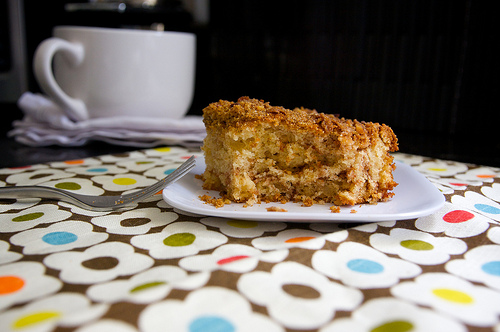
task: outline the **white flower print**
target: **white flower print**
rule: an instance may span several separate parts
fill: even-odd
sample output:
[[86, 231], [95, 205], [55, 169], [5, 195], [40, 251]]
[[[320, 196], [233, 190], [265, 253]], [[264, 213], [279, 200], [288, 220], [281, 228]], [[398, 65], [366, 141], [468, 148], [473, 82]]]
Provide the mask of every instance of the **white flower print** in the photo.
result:
[[94, 186], [93, 182], [87, 179], [79, 178], [73, 178], [67, 179], [48, 181], [50, 182], [46, 182], [39, 184], [47, 187], [51, 187], [64, 190], [78, 194], [90, 195], [94, 195], [98, 196], [104, 194], [104, 189]]
[[422, 161], [425, 159], [421, 156], [407, 154], [398, 152], [396, 153], [391, 153], [394, 158], [394, 160], [402, 162], [409, 165], [414, 165], [422, 163]]
[[191, 290], [199, 288], [206, 284], [210, 276], [210, 273], [197, 273], [189, 275], [183, 270], [176, 266], [157, 266], [135, 275], [127, 280], [116, 280], [91, 286], [87, 291], [87, 295], [93, 300], [97, 302], [101, 302], [112, 303], [125, 301], [135, 303], [143, 303], [143, 304], [155, 302], [164, 298], [169, 294], [172, 289]]
[[491, 168], [485, 167], [478, 167], [480, 168], [473, 169], [468, 171], [463, 174], [460, 174], [456, 175], [457, 180], [458, 179], [476, 181], [485, 182], [490, 183], [488, 182], [493, 182], [494, 178], [500, 176], [500, 174], [496, 172]]
[[437, 177], [442, 177], [453, 176], [459, 173], [465, 172], [469, 169], [466, 164], [450, 162], [439, 160], [436, 161], [428, 161], [424, 162], [419, 165], [413, 167], [418, 171], [426, 175]]
[[95, 176], [90, 179], [102, 185], [103, 189], [111, 191], [116, 191], [123, 192], [127, 190], [131, 190], [144, 187], [149, 186], [157, 182], [156, 180], [148, 178], [138, 174], [126, 173], [128, 174], [108, 175]]
[[177, 162], [179, 163], [171, 163], [160, 165], [159, 167], [155, 167], [150, 169], [143, 173], [146, 176], [155, 178], [159, 180], [164, 178], [166, 176], [171, 173], [181, 165], [182, 161]]
[[23, 210], [27, 208], [31, 207], [37, 204], [42, 200], [38, 198], [26, 198], [24, 199], [14, 199], [10, 202], [6, 202], [4, 201], [0, 202], [0, 213], [6, 212], [13, 209], [18, 210]]
[[493, 183], [491, 187], [489, 187], [485, 186], [481, 188], [481, 192], [487, 197], [492, 200], [499, 202], [500, 202], [500, 183]]
[[473, 191], [466, 191], [464, 196], [455, 195], [451, 198], [451, 202], [456, 205], [475, 211], [485, 216], [500, 222], [500, 204], [484, 196]]
[[23, 255], [15, 252], [9, 251], [10, 245], [9, 243], [4, 241], [0, 240], [0, 265], [3, 264], [10, 263], [18, 260], [23, 257]]
[[86, 158], [84, 159], [76, 159], [60, 161], [51, 162], [49, 165], [53, 168], [70, 168], [86, 166], [92, 166], [99, 165], [102, 163], [98, 160], [93, 158]]
[[126, 160], [118, 162], [117, 165], [118, 165], [127, 169], [131, 171], [138, 172], [143, 172], [149, 169], [165, 165], [165, 161], [161, 159], [155, 158], [150, 158], [143, 156], [142, 158], [136, 159]]
[[75, 330], [75, 332], [138, 332], [138, 330], [133, 326], [129, 324], [122, 321], [115, 320], [109, 319], [101, 319], [101, 320], [87, 324]]
[[493, 242], [497, 244], [500, 244], [500, 227], [491, 227], [488, 232], [487, 235], [488, 238]]
[[207, 217], [200, 220], [203, 224], [213, 227], [219, 228], [222, 233], [228, 236], [239, 238], [253, 238], [261, 236], [266, 232], [274, 232], [282, 230], [286, 228], [286, 224], [279, 222], [264, 222], [240, 220], [212, 217]]
[[452, 194], [456, 191], [454, 189], [449, 186], [446, 186], [441, 184], [437, 182], [435, 178], [428, 177], [428, 179], [431, 183], [435, 185], [438, 190], [443, 194]]
[[364, 232], [371, 233], [375, 232], [378, 228], [379, 227], [389, 227], [389, 228], [393, 227], [396, 223], [396, 221], [392, 220], [391, 221], [387, 221], [372, 223], [367, 223], [351, 228], [353, 229]]
[[0, 311], [15, 304], [19, 304], [57, 292], [62, 287], [62, 283], [57, 279], [53, 277], [45, 275], [45, 268], [41, 263], [35, 262], [18, 262], [0, 266]]
[[69, 218], [72, 214], [69, 212], [59, 209], [57, 205], [49, 204], [42, 204], [29, 208], [25, 209], [19, 212], [2, 214], [2, 221], [0, 224], [0, 233], [17, 232], [32, 228], [40, 224], [53, 223]]
[[181, 332], [226, 331], [253, 332], [257, 331], [276, 332], [284, 332], [283, 328], [264, 315], [258, 313], [254, 313], [248, 301], [235, 291], [219, 287], [206, 287], [189, 293], [183, 301], [177, 300], [168, 300], [151, 305], [143, 310], [139, 318], [139, 329], [143, 332], [157, 332], [164, 331], [166, 326], [172, 331]]
[[109, 307], [107, 304], [100, 304], [92, 305], [88, 299], [82, 295], [74, 293], [60, 293], [55, 295], [37, 300], [22, 307], [13, 309], [0, 313], [0, 331], [14, 331], [47, 332], [55, 330], [58, 327], [75, 327], [97, 319], [106, 313]]
[[33, 171], [25, 172], [9, 175], [5, 181], [10, 184], [23, 185], [38, 185], [38, 184], [58, 179], [63, 179], [73, 177], [75, 176], [75, 174], [56, 169], [43, 168], [41, 169], [37, 169]]
[[200, 218], [204, 216], [202, 216], [198, 214], [193, 213], [177, 209], [178, 208], [173, 208], [167, 203], [163, 200], [160, 200], [157, 205], [158, 207], [163, 208], [168, 208], [173, 209], [173, 211], [179, 215]]
[[[337, 310], [352, 310], [360, 304], [363, 298], [361, 291], [347, 287], [331, 281], [326, 277], [307, 267], [295, 262], [283, 262], [274, 266], [270, 272], [256, 271], [241, 275], [237, 285], [238, 290], [252, 302], [258, 305], [266, 307], [269, 314], [272, 318], [288, 328], [295, 329], [314, 329], [322, 326], [333, 318]], [[294, 294], [294, 288], [298, 290]]]
[[496, 245], [485, 245], [472, 249], [465, 254], [463, 259], [458, 259], [448, 262], [445, 267], [447, 271], [453, 274], [464, 278], [471, 281], [483, 283], [489, 287], [500, 290], [500, 245]]
[[178, 219], [178, 214], [171, 212], [165, 212], [157, 208], [143, 208], [141, 209], [136, 209], [122, 213], [112, 214], [92, 218], [91, 221], [95, 225], [106, 228], [106, 231], [113, 234], [134, 235], [147, 233], [152, 227], [164, 226]]
[[469, 186], [479, 186], [483, 183], [479, 182], [477, 182], [466, 180], [459, 180], [452, 178], [438, 178], [440, 179], [429, 178], [430, 181], [435, 184], [438, 188], [443, 187], [444, 187], [451, 190], [442, 189], [441, 191], [445, 191], [445, 193], [452, 193], [456, 190], [464, 190]]
[[395, 296], [414, 303], [425, 306], [429, 306], [435, 310], [445, 313], [467, 324], [484, 327], [491, 326], [497, 323], [500, 312], [500, 293], [482, 286], [475, 285], [470, 282], [458, 277], [445, 273], [427, 273], [419, 276], [413, 281], [404, 282], [397, 285], [391, 289], [391, 293]]
[[318, 232], [327, 233], [323, 235], [325, 239], [331, 242], [338, 243], [344, 241], [348, 236], [348, 230], [341, 228], [342, 224], [334, 223], [313, 223], [309, 225], [311, 229]]
[[320, 233], [314, 231], [302, 229], [290, 229], [279, 232], [276, 236], [260, 237], [252, 240], [252, 245], [257, 248], [263, 250], [287, 249], [289, 248], [320, 249], [325, 245], [325, 237]]
[[443, 263], [449, 260], [451, 255], [456, 255], [464, 253], [467, 249], [466, 243], [458, 239], [442, 237], [435, 237], [429, 233], [399, 228], [395, 228], [390, 230], [390, 235], [386, 235], [381, 233], [372, 234], [370, 237], [370, 244], [376, 249], [388, 254], [395, 254], [404, 259], [422, 265], [435, 265]]
[[416, 228], [425, 232], [436, 233], [443, 233], [451, 237], [463, 238], [476, 236], [486, 231], [489, 226], [490, 219], [483, 216], [475, 212], [462, 208], [457, 205], [446, 202], [440, 210], [429, 216], [418, 218], [415, 223]]
[[128, 172], [128, 170], [124, 168], [118, 167], [114, 165], [104, 164], [98, 164], [94, 165], [91, 165], [69, 168], [65, 171], [83, 175], [88, 175], [93, 176], [100, 175], [123, 174]]
[[149, 250], [149, 254], [156, 259], [167, 259], [184, 257], [197, 254], [200, 251], [215, 248], [227, 242], [227, 237], [216, 232], [208, 230], [205, 226], [194, 222], [176, 222], [166, 226], [160, 233], [154, 233], [142, 235], [138, 235], [131, 238], [131, 244], [139, 248]]
[[211, 271], [219, 269], [221, 270], [239, 273], [249, 272], [255, 268], [259, 261], [270, 262], [275, 263], [283, 261], [288, 256], [288, 250], [278, 250], [264, 253], [257, 249], [249, 246], [238, 244], [227, 244], [216, 248], [212, 254], [202, 255], [198, 255], [184, 258], [180, 260], [179, 265], [183, 268], [190, 271]]
[[142, 151], [131, 151], [133, 152], [128, 152], [121, 154], [115, 154], [105, 155], [97, 158], [103, 162], [108, 163], [118, 164], [120, 162], [125, 160], [136, 159], [144, 158], [145, 156], [144, 152]]
[[58, 205], [69, 209], [73, 214], [93, 217], [94, 216], [100, 216], [110, 214], [108, 213], [112, 213], [108, 211], [96, 211], [85, 209], [83, 209], [72, 204], [61, 201], [60, 202], [59, 200]]
[[23, 252], [25, 255], [44, 254], [70, 250], [76, 248], [87, 247], [105, 241], [108, 237], [108, 233], [101, 233], [93, 232], [93, 228], [91, 224], [85, 222], [68, 220], [56, 223], [44, 228], [36, 228], [15, 234], [9, 239], [12, 244], [24, 247]]
[[165, 146], [163, 147], [158, 147], [150, 149], [144, 150], [144, 154], [147, 156], [156, 157], [164, 157], [180, 159], [182, 158], [187, 159], [192, 155], [196, 155], [200, 153], [198, 152], [194, 153], [190, 153], [184, 149], [183, 148], [173, 147], [169, 147]]
[[391, 286], [398, 283], [400, 279], [409, 278], [413, 277], [421, 273], [421, 269], [418, 265], [399, 259], [389, 257], [382, 253], [368, 246], [359, 243], [351, 242], [345, 242], [340, 244], [336, 251], [319, 250], [312, 256], [312, 264], [313, 268], [329, 277], [340, 281], [346, 285], [362, 289], [379, 288], [383, 288]]
[[47, 266], [61, 271], [59, 276], [61, 280], [69, 283], [92, 284], [112, 280], [117, 277], [129, 275], [137, 273], [151, 267], [154, 263], [153, 259], [148, 256], [134, 252], [133, 247], [127, 244], [119, 242], [106, 242], [89, 248], [82, 252], [73, 251], [69, 252], [54, 253], [46, 257], [43, 262]]
[[407, 302], [392, 298], [377, 298], [367, 302], [353, 312], [350, 318], [344, 318], [336, 319], [330, 324], [321, 329], [320, 332], [352, 332], [395, 331], [428, 332], [440, 332], [445, 331], [462, 332], [466, 332], [467, 328], [456, 320], [424, 308], [419, 307]]
[[28, 171], [42, 169], [46, 169], [49, 167], [46, 165], [41, 164], [38, 164], [34, 165], [30, 165], [17, 167], [5, 168], [0, 168], [0, 174], [11, 174], [22, 173]]
[[469, 209], [477, 212], [485, 216], [500, 222], [500, 204], [478, 193], [470, 191], [464, 193], [464, 197], [457, 195], [453, 196], [451, 200], [452, 203], [458, 206], [462, 206]]

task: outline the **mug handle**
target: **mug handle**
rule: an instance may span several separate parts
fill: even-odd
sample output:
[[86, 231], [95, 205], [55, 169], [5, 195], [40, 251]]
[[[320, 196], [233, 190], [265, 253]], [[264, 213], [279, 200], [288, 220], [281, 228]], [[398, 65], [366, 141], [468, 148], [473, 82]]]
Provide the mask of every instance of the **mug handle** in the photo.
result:
[[84, 49], [82, 45], [78, 43], [72, 43], [57, 37], [53, 37], [45, 40], [38, 46], [35, 52], [33, 64], [35, 77], [40, 85], [40, 88], [60, 106], [72, 120], [77, 121], [87, 120], [89, 117], [86, 106], [82, 100], [70, 97], [64, 92], [56, 81], [52, 69], [52, 63], [54, 55], [60, 51], [63, 56], [68, 60], [71, 66], [75, 67], [81, 64], [84, 58]]

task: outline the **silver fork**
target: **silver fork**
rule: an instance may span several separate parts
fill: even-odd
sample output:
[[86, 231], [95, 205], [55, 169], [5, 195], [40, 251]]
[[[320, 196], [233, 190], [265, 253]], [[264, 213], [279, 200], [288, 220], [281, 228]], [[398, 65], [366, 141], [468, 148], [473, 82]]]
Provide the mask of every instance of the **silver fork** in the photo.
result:
[[22, 186], [0, 187], [0, 199], [27, 198], [42, 198], [58, 200], [73, 204], [84, 209], [96, 211], [111, 211], [125, 207], [141, 201], [155, 194], [169, 185], [175, 182], [185, 175], [195, 166], [196, 162], [194, 155], [164, 178], [156, 183], [150, 186], [125, 195], [115, 196], [94, 196], [77, 194], [51, 187], [37, 186]]

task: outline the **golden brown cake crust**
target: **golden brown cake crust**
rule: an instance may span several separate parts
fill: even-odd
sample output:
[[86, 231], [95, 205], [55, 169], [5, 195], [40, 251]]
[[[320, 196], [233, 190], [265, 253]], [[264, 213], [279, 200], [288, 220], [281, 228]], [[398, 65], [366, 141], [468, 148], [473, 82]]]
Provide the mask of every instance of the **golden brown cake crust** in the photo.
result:
[[206, 169], [202, 177], [205, 189], [221, 191], [222, 196], [236, 202], [244, 202], [250, 205], [259, 201], [274, 202], [299, 201], [305, 206], [328, 202], [338, 205], [352, 205], [362, 203], [374, 203], [387, 200], [394, 195], [390, 192], [397, 184], [391, 175], [394, 169], [393, 158], [388, 152], [398, 150], [396, 137], [391, 128], [382, 124], [346, 119], [304, 108], [287, 109], [279, 106], [272, 106], [267, 102], [243, 96], [236, 102], [222, 100], [211, 104], [202, 111], [207, 132], [202, 149], [205, 155]]
[[312, 131], [317, 135], [323, 136], [344, 134], [345, 135], [352, 135], [356, 142], [360, 144], [362, 148], [369, 144], [369, 140], [370, 136], [380, 135], [384, 143], [388, 145], [390, 151], [398, 151], [397, 138], [391, 128], [384, 124], [375, 123], [339, 118], [331, 114], [319, 113], [316, 111], [301, 107], [292, 110], [279, 106], [272, 106], [267, 102], [245, 96], [239, 98], [237, 102], [233, 102], [222, 100], [211, 104], [203, 110], [203, 115], [205, 126], [209, 127], [213, 126], [222, 128], [236, 126], [240, 126], [246, 123], [247, 125], [253, 122], [266, 122], [275, 126], [280, 126], [285, 125], [298, 130]]

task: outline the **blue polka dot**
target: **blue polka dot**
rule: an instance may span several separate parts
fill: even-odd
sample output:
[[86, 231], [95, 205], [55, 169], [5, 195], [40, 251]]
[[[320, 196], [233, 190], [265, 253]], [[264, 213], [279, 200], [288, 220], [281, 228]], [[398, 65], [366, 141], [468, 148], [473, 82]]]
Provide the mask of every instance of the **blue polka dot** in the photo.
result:
[[165, 176], [166, 175], [169, 175], [171, 173], [176, 169], [174, 167], [173, 169], [169, 169], [164, 171]]
[[484, 272], [495, 276], [500, 276], [500, 261], [491, 261], [482, 265], [481, 268]]
[[500, 214], [500, 209], [492, 206], [491, 205], [481, 204], [478, 203], [473, 206], [478, 210], [489, 214]]
[[373, 274], [381, 273], [384, 269], [384, 267], [380, 264], [374, 261], [365, 259], [352, 259], [354, 260], [350, 260], [347, 264], [347, 267], [353, 271], [362, 273]]
[[74, 234], [69, 232], [52, 232], [45, 234], [42, 238], [42, 240], [47, 243], [53, 245], [62, 245], [74, 242], [76, 241], [78, 237]]
[[109, 170], [106, 168], [90, 168], [92, 169], [88, 169], [87, 172], [98, 173], [103, 173]]
[[194, 319], [189, 326], [189, 332], [235, 332], [235, 327], [229, 321], [222, 317], [214, 316], [205, 316]]

